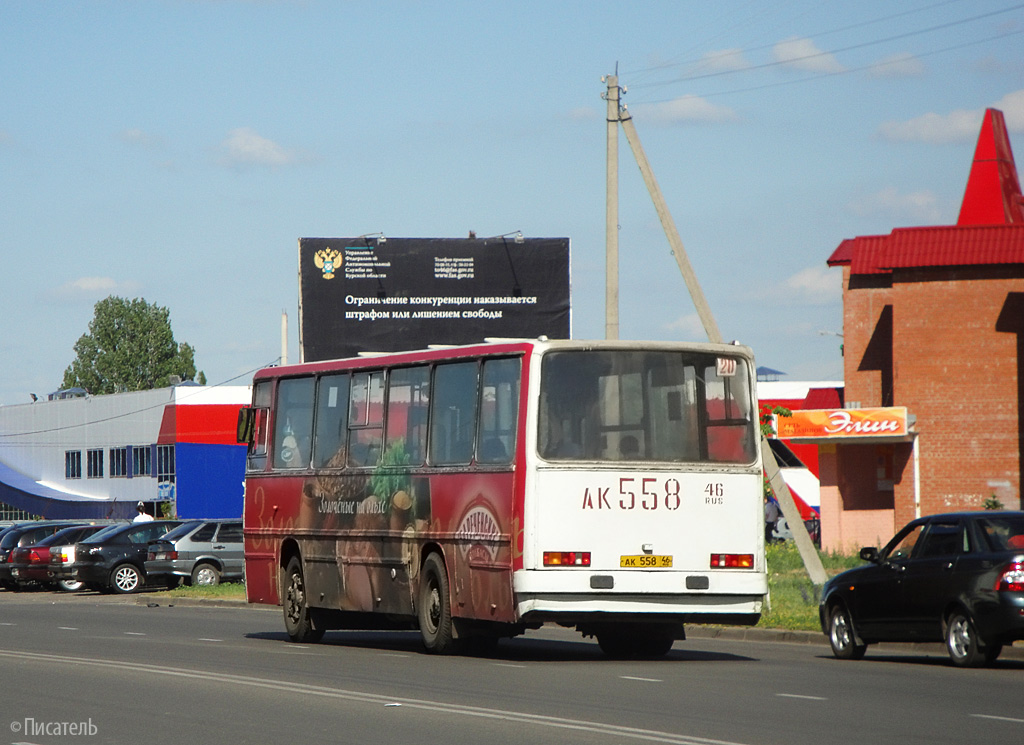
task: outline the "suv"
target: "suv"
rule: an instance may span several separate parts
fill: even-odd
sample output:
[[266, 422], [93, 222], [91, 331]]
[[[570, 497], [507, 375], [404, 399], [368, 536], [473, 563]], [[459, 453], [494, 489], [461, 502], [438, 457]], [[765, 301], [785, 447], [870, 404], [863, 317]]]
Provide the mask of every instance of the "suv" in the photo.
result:
[[152, 578], [160, 577], [181, 578], [194, 585], [210, 586], [219, 584], [223, 580], [240, 580], [244, 578], [244, 561], [242, 539], [242, 520], [193, 521], [184, 523], [157, 540], [150, 542], [145, 567], [147, 575]]
[[181, 520], [159, 520], [113, 526], [77, 543], [75, 547], [75, 562], [68, 567], [66, 579], [76, 579], [83, 582], [87, 587], [103, 592], [130, 593], [137, 591], [146, 583], [145, 561], [149, 542], [160, 537], [180, 524]]

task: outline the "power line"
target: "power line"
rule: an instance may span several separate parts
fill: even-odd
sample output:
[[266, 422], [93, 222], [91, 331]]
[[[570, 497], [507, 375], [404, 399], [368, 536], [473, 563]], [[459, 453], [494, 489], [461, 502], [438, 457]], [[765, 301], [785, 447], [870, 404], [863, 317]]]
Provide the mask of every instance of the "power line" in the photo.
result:
[[694, 75], [686, 75], [655, 83], [643, 83], [632, 86], [636, 88], [647, 88], [670, 85], [677, 83], [723, 76], [780, 66], [833, 55], [844, 52], [874, 46], [950, 28], [1024, 8], [1024, 3], [1010, 7], [940, 24], [926, 28], [838, 48], [783, 60], [779, 60], [735, 69], [722, 70]]

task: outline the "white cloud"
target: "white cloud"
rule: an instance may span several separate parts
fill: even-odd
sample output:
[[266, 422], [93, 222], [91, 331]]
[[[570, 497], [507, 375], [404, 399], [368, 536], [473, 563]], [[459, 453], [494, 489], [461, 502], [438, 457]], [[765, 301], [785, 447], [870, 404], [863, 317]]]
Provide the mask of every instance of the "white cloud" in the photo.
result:
[[163, 143], [160, 137], [150, 134], [138, 128], [131, 128], [120, 131], [117, 135], [118, 139], [127, 144], [136, 145], [147, 148], [157, 148]]
[[847, 68], [840, 64], [833, 54], [824, 52], [818, 48], [812, 40], [804, 38], [793, 37], [776, 44], [773, 48], [773, 57], [775, 61], [797, 70], [820, 73], [837, 73], [843, 71]]
[[857, 199], [849, 204], [850, 211], [859, 216], [885, 215], [899, 225], [909, 221], [919, 224], [939, 224], [943, 218], [943, 211], [935, 193], [928, 190], [923, 190], [902, 194], [891, 186], [874, 193]]
[[679, 317], [672, 321], [664, 324], [663, 329], [677, 335], [683, 340], [700, 339], [706, 339], [707, 335], [703, 325], [698, 315], [696, 313]]
[[869, 76], [877, 78], [901, 78], [922, 76], [925, 72], [925, 67], [920, 59], [909, 53], [899, 53], [880, 60], [872, 65], [869, 71]]
[[961, 109], [942, 115], [935, 113], [928, 113], [910, 120], [902, 122], [891, 121], [885, 122], [879, 127], [878, 134], [884, 139], [897, 142], [920, 142], [932, 144], [944, 144], [969, 142], [976, 138], [981, 124], [983, 112], [979, 110], [965, 110]]
[[297, 154], [260, 135], [251, 128], [244, 127], [231, 130], [221, 145], [222, 154], [221, 163], [228, 166], [238, 166], [257, 165], [277, 167], [295, 164], [298, 160]]
[[788, 296], [798, 302], [817, 305], [827, 304], [840, 299], [842, 294], [842, 273], [832, 269], [825, 265], [816, 265], [807, 268], [788, 278], [783, 284], [783, 288]]
[[1007, 94], [993, 105], [993, 107], [1002, 111], [1005, 119], [1008, 130], [1012, 132], [1024, 132], [1024, 89]]
[[131, 281], [119, 282], [109, 277], [92, 276], [75, 279], [51, 290], [49, 294], [52, 299], [66, 303], [95, 302], [111, 295], [132, 296], [141, 288], [137, 282]]
[[711, 103], [701, 97], [688, 95], [664, 103], [639, 105], [635, 108], [635, 112], [639, 114], [645, 122], [666, 126], [693, 123], [718, 123], [736, 121], [738, 117], [733, 109]]
[[569, 119], [576, 121], [593, 121], [599, 119], [601, 116], [594, 107], [579, 107], [572, 109], [569, 113]]
[[713, 51], [708, 53], [703, 56], [699, 65], [699, 70], [712, 72], [741, 70], [750, 67], [750, 63], [744, 58], [742, 49], [737, 48]]

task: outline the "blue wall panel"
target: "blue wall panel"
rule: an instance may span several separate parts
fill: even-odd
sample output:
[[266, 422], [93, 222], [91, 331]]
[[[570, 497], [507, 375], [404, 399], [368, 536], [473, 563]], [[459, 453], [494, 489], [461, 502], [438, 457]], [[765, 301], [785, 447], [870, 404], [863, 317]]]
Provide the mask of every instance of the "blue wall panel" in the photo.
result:
[[245, 461], [247, 451], [245, 446], [231, 445], [178, 443], [175, 450], [176, 489], [178, 517], [206, 519], [237, 518], [242, 517], [243, 503]]

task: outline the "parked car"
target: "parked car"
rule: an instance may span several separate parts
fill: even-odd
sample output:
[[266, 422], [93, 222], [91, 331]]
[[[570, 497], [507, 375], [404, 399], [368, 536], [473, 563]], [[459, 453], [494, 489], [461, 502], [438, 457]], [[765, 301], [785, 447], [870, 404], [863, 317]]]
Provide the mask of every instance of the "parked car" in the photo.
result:
[[38, 584], [52, 588], [56, 586], [49, 574], [49, 566], [51, 547], [75, 542], [95, 533], [106, 526], [97, 524], [66, 527], [39, 540], [34, 544], [17, 546], [11, 552], [8, 563], [12, 581], [17, 586], [13, 589], [21, 588], [34, 584]]
[[244, 576], [244, 560], [242, 540], [242, 520], [197, 521], [184, 523], [157, 540], [150, 542], [145, 567], [148, 577], [166, 577], [170, 581], [184, 580], [194, 585], [217, 585], [223, 580], [241, 580]]
[[0, 538], [0, 585], [6, 589], [13, 590], [17, 589], [17, 583], [13, 578], [11, 572], [14, 548], [33, 545], [40, 540], [65, 528], [80, 523], [64, 520], [62, 521], [35, 521], [16, 524], [5, 530]]
[[820, 622], [836, 657], [843, 659], [861, 659], [869, 644], [886, 641], [927, 642], [944, 641], [951, 660], [956, 666], [971, 667], [994, 662], [1004, 645], [1024, 638], [1024, 512], [984, 512], [931, 515], [907, 524], [884, 548], [862, 548], [859, 555], [869, 564], [839, 574], [824, 584], [819, 609]]
[[75, 544], [74, 562], [69, 564], [61, 574], [61, 578], [81, 581], [88, 587], [102, 592], [131, 593], [141, 588], [146, 582], [145, 562], [149, 541], [160, 537], [180, 524], [181, 520], [158, 520], [113, 526]]

